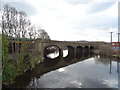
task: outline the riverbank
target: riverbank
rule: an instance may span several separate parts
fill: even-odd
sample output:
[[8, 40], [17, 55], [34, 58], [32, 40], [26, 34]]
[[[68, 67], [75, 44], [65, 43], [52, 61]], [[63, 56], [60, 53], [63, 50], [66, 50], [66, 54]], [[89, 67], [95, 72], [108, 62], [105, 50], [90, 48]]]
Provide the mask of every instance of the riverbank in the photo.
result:
[[[25, 65], [27, 66], [23, 65], [23, 63], [20, 64], [19, 62], [19, 66], [11, 64], [10, 66], [9, 64], [7, 68], [10, 68], [8, 70], [4, 70], [4, 72], [7, 71], [6, 73], [3, 73], [2, 78], [2, 86], [4, 87], [8, 87], [9, 89], [9, 85], [10, 86], [14, 83], [16, 78], [20, 76], [21, 76], [28, 71], [30, 71], [34, 68], [39, 64], [43, 62], [43, 59], [41, 58], [38, 59], [40, 60], [33, 61], [33, 59], [29, 59], [32, 60], [29, 62], [31, 63], [27, 65], [29, 66]], [[7, 79], [9, 80], [6, 80]]]
[[[14, 51], [10, 52], [9, 49], [10, 48], [9, 45], [10, 43], [6, 37], [7, 36], [3, 36], [3, 49], [2, 53], [3, 55], [2, 59], [3, 57], [2, 62], [2, 85], [8, 87], [9, 87], [9, 85], [13, 84], [16, 78], [21, 75], [27, 71], [32, 69], [37, 65], [43, 61], [42, 56], [41, 58], [41, 54], [40, 52], [36, 52], [34, 48], [34, 44], [32, 43], [33, 44], [29, 43], [25, 43], [21, 44], [20, 52], [18, 48], [19, 46], [19, 44], [15, 43], [16, 44], [15, 47], [16, 46]], [[14, 49], [13, 46], [12, 48]], [[14, 45], [14, 43], [12, 44]]]
[[112, 54], [112, 57], [119, 58], [120, 60], [120, 55], [114, 54]]
[[105, 55], [110, 57], [114, 57], [115, 58], [120, 59], [120, 54], [116, 53], [112, 52], [114, 53], [107, 53], [109, 52], [106, 53], [102, 52], [99, 50], [95, 50], [94, 53], [98, 55]]

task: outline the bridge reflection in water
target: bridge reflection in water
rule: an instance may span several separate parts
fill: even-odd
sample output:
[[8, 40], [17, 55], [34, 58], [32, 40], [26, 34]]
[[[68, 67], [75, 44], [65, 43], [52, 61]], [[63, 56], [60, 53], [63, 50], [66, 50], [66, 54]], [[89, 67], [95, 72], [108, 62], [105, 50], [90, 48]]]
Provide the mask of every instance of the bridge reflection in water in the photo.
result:
[[[83, 47], [79, 46], [75, 48], [71, 46], [67, 45], [64, 50], [63, 50], [57, 46], [55, 45], [49, 45], [51, 46], [47, 46], [44, 50], [44, 59], [45, 57], [44, 64], [47, 66], [54, 66], [58, 64], [60, 61], [61, 65], [64, 65], [65, 62], [69, 62], [74, 58], [80, 59], [84, 59], [82, 58], [86, 59], [87, 57], [91, 57], [93, 55], [94, 51], [94, 47], [93, 46], [89, 47], [87, 46]], [[65, 55], [64, 51], [67, 51], [67, 54], [64, 58], [64, 53]], [[74, 60], [73, 62], [75, 62], [75, 59]], [[62, 59], [64, 60], [61, 60]]]
[[[90, 55], [90, 54], [87, 56], [86, 57], [82, 56], [79, 58], [73, 57], [70, 53], [70, 55], [65, 56], [67, 57], [60, 56], [54, 59], [53, 59], [49, 57], [50, 58], [46, 57], [43, 62], [44, 63], [41, 63], [34, 68], [33, 70], [29, 71], [28, 71], [21, 76], [17, 78], [16, 79], [15, 83], [10, 87], [25, 87], [30, 84], [31, 80], [36, 77], [36, 78], [40, 78], [40, 76], [46, 73], [62, 67], [64, 67], [74, 63], [82, 61], [91, 57], [95, 55], [94, 54]], [[64, 54], [68, 54], [66, 52], [68, 52], [64, 50], [63, 52], [65, 52]], [[58, 52], [56, 53], [55, 51], [55, 54], [58, 54]], [[49, 53], [48, 55], [50, 55]]]
[[[88, 59], [92, 57], [96, 58], [95, 59], [95, 62], [96, 64], [101, 63], [112, 66], [111, 64], [113, 63], [109, 61], [112, 61], [109, 59], [103, 60], [103, 58], [101, 58], [94, 56], [94, 53], [90, 53], [90, 51], [88, 54], [87, 49], [89, 47], [86, 47], [86, 51], [85, 49], [81, 54], [77, 54], [81, 52], [78, 51], [83, 49], [81, 47], [77, 47], [80, 49], [77, 51], [75, 52], [77, 52], [76, 55], [73, 56], [72, 54], [68, 54], [71, 52], [65, 51], [68, 52], [65, 56], [67, 57], [64, 57], [64, 55], [62, 56], [61, 57], [56, 54], [59, 54], [59, 51], [55, 51], [56, 58], [55, 59], [53, 58], [49, 58], [51, 57], [50, 54], [51, 56], [50, 52], [55, 53], [52, 51], [47, 51], [49, 52], [47, 57], [47, 54], [46, 56], [43, 63], [40, 64], [36, 66], [33, 70], [29, 71], [28, 71], [21, 76], [17, 78], [15, 83], [11, 86], [14, 87], [24, 87], [28, 88], [33, 87], [45, 88], [46, 87], [42, 87], [38, 79], [40, 79], [42, 75], [48, 72], [58, 69], [60, 73], [61, 71], [62, 73], [63, 69], [59, 69], [59, 68], [64, 67], [70, 65], [74, 63], [80, 62]], [[53, 76], [49, 77], [48, 78], [48, 79], [42, 83], [48, 84], [46, 83], [54, 82], [52, 81], [47, 80], [49, 79]], [[80, 75], [79, 77], [84, 75], [86, 76], [81, 70], [80, 72], [82, 72], [78, 74]], [[86, 81], [85, 79], [83, 80], [87, 82], [86, 83], [90, 84], [91, 85], [89, 80]], [[91, 74], [91, 76], [93, 71], [94, 73], [94, 70], [92, 70], [90, 74], [89, 72], [89, 75]], [[72, 73], [73, 76], [76, 76], [76, 73]], [[95, 76], [90, 78], [93, 78], [97, 76], [93, 74]], [[76, 81], [74, 81], [74, 84], [78, 82]], [[77, 72], [78, 72], [80, 71], [74, 70]], [[95, 84], [97, 83], [91, 82], [94, 84]], [[55, 86], [54, 84], [53, 89]], [[89, 68], [87, 68], [88, 70], [89, 70]], [[64, 82], [65, 81], [61, 82], [64, 83]], [[99, 86], [102, 87], [102, 86], [103, 85]], [[105, 87], [104, 84], [103, 87]], [[100, 71], [95, 71], [98, 72]], [[112, 74], [113, 76], [113, 71]], [[54, 75], [56, 76], [55, 73]], [[60, 88], [59, 85], [58, 87]], [[82, 86], [85, 87], [87, 86]], [[58, 48], [57, 50], [59, 50]], [[64, 50], [63, 53], [64, 54]], [[90, 71], [88, 71], [86, 71], [88, 72]], [[109, 72], [108, 70], [107, 72]], [[100, 75], [102, 75], [101, 73]], [[92, 79], [90, 80], [92, 81]]]

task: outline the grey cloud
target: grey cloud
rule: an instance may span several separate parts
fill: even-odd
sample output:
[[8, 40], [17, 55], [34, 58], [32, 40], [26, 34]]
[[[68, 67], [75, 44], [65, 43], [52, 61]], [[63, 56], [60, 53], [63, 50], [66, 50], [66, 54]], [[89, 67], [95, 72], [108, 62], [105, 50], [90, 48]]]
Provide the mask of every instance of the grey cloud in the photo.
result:
[[49, 10], [54, 11], [58, 11], [60, 9], [54, 8], [52, 8], [48, 6], [44, 5], [43, 7]]
[[28, 15], [33, 15], [37, 14], [37, 12], [33, 6], [29, 3], [23, 2], [8, 2], [10, 3], [6, 2], [8, 3], [4, 2], [3, 5], [5, 4], [9, 4], [10, 6], [14, 7], [18, 10], [26, 12]]
[[88, 6], [88, 11], [89, 9], [88, 14], [91, 13], [95, 13], [103, 11], [107, 9], [112, 6], [112, 5], [116, 3], [117, 2], [92, 2], [91, 0], [91, 2], [88, 0], [87, 2], [87, 0], [83, 2], [82, 1], [76, 2], [78, 1], [74, 2], [76, 1], [71, 2], [73, 1], [69, 2], [71, 1], [67, 2], [73, 5], [77, 5], [84, 4], [87, 8]]
[[107, 30], [111, 28], [117, 28], [118, 26], [118, 18], [116, 17], [112, 18], [114, 17], [102, 16], [95, 16], [97, 17], [93, 17], [87, 18], [83, 20], [76, 22], [71, 23], [71, 26], [75, 29], [79, 29], [92, 28], [97, 28], [103, 30]]
[[107, 9], [113, 5], [114, 4], [116, 3], [114, 2], [107, 2], [99, 3], [95, 2], [97, 3], [92, 3], [90, 6], [89, 13], [95, 13], [106, 10]]
[[112, 5], [116, 3], [117, 0], [115, 1], [116, 0], [111, 0], [104, 2], [97, 2], [96, 0], [96, 2], [93, 0], [65, 0], [66, 2], [71, 4], [74, 5], [78, 5], [82, 4], [86, 6], [87, 8], [88, 6], [88, 11], [89, 9], [88, 14], [91, 13], [95, 13], [106, 10], [107, 9], [112, 6]]
[[[76, 5], [86, 3], [84, 4], [89, 3], [96, 3], [100, 2], [100, 1], [94, 0], [62, 0], [64, 1], [71, 4]], [[117, 0], [104, 0], [106, 1], [102, 1], [101, 2], [105, 3], [104, 2], [108, 3], [112, 2], [110, 3], [114, 2], [112, 3], [119, 1]]]

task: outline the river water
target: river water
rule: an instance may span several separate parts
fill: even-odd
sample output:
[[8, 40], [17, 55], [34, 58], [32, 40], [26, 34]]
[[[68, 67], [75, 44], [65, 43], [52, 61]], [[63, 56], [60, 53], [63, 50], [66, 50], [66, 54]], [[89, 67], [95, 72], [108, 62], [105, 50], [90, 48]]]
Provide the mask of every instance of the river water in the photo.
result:
[[[33, 88], [118, 88], [118, 71], [119, 67], [118, 66], [119, 64], [116, 59], [112, 58], [111, 60], [110, 58], [97, 55], [98, 56], [93, 56], [83, 57], [80, 59], [73, 58], [73, 59], [66, 61], [64, 59], [58, 60], [52, 60], [52, 62], [54, 62], [58, 61], [57, 65], [55, 65], [56, 63], [50, 66], [46, 66], [46, 64], [44, 63], [42, 63], [37, 66], [31, 71], [29, 71], [24, 74], [16, 79], [16, 81], [12, 86], [12, 87], [16, 87]], [[51, 54], [52, 57], [55, 55]], [[66, 56], [65, 54], [64, 56]], [[57, 53], [56, 54], [57, 56]]]

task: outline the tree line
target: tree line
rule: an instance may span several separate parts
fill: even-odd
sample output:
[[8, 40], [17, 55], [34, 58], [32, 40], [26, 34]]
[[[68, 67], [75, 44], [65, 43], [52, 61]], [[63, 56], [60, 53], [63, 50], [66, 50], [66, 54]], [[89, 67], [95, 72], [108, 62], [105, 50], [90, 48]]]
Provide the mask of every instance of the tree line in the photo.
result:
[[44, 29], [37, 28], [35, 27], [37, 26], [33, 25], [32, 24], [26, 13], [24, 11], [20, 11], [15, 8], [16, 7], [11, 7], [11, 6], [7, 4], [3, 6], [2, 15], [2, 23], [1, 25], [2, 29], [2, 33], [10, 37], [21, 38], [25, 38], [34, 39], [38, 38], [45, 39], [50, 39], [49, 35], [48, 34]]

